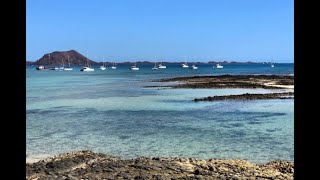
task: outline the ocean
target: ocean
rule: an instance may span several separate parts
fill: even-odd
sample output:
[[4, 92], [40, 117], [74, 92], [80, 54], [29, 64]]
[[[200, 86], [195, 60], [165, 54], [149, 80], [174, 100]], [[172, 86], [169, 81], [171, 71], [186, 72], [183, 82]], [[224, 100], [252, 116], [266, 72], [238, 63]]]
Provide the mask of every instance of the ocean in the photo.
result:
[[212, 68], [213, 64], [196, 64], [200, 68], [196, 70], [180, 68], [180, 64], [167, 64], [167, 69], [152, 70], [153, 64], [137, 64], [139, 71], [132, 71], [128, 69], [132, 64], [118, 64], [116, 70], [109, 69], [102, 72], [97, 65], [94, 72], [80, 72], [80, 66], [74, 66], [72, 71], [37, 71], [35, 66], [26, 66], [26, 160], [30, 162], [62, 153], [78, 150], [89, 150], [117, 156], [124, 158], [132, 158], [140, 156], [159, 157], [191, 157], [207, 159], [213, 158], [220, 159], [241, 159], [256, 163], [264, 163], [275, 159], [294, 160], [294, 99], [235, 101], [196, 102], [192, 99], [216, 95], [282, 92], [286, 90], [254, 89], [182, 89], [160, 88], [148, 88], [144, 86], [163, 85], [167, 83], [151, 82], [158, 79], [184, 76], [258, 74], [294, 75], [294, 63], [283, 64], [277, 63], [273, 69], [269, 64], [225, 64], [223, 69]]

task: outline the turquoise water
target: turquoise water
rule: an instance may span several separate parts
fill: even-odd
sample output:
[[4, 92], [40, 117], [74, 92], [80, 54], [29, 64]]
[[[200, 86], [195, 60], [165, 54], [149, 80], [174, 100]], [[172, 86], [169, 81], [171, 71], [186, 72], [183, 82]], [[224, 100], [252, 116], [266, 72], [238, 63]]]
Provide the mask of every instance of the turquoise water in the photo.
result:
[[239, 65], [224, 65], [224, 69], [213, 69], [212, 65], [200, 64], [198, 70], [184, 69], [180, 68], [178, 63], [167, 65], [167, 69], [157, 70], [150, 70], [154, 65], [138, 65], [141, 71], [131, 71], [127, 68], [132, 64], [124, 65], [119, 64], [117, 70], [100, 71], [96, 66], [94, 72], [80, 72], [80, 67], [74, 67], [74, 71], [37, 71], [34, 66], [27, 66], [26, 80], [27, 152], [27, 159], [37, 159], [69, 151], [87, 149], [99, 152], [120, 156], [124, 158], [131, 158], [139, 156], [178, 156], [204, 158], [235, 159], [244, 159], [252, 162], [261, 163], [276, 159], [293, 160], [294, 100], [221, 101], [213, 102], [193, 102], [192, 99], [206, 96], [249, 93], [258, 93], [281, 92], [285, 90], [243, 89], [181, 89], [159, 88], [144, 88], [144, 86], [162, 84], [157, 82], [149, 82], [151, 80], [169, 77], [201, 75], [236, 74], [293, 74], [293, 64], [276, 64], [274, 68], [270, 68], [270, 65], [256, 64]]

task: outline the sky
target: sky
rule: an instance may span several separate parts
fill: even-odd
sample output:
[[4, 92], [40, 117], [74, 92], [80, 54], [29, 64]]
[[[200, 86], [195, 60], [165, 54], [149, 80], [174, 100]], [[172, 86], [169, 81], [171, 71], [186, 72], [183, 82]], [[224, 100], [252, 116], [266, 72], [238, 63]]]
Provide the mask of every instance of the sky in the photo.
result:
[[109, 60], [117, 61], [138, 60], [147, 60], [180, 61], [185, 59], [199, 61], [221, 60], [232, 61], [270, 61], [288, 63], [294, 62], [294, 11], [293, 0], [156, 0], [26, 0], [26, 60], [35, 61], [47, 53], [59, 51], [75, 50], [91, 59], [96, 61]]

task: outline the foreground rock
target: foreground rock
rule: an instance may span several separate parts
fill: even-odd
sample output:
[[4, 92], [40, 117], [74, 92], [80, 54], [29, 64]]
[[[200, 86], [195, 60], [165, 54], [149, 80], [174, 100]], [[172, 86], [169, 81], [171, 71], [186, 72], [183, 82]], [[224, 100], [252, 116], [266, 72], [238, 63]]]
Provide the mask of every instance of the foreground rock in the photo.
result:
[[277, 93], [259, 94], [249, 94], [249, 93], [238, 95], [233, 95], [215, 96], [211, 96], [204, 98], [195, 98], [194, 101], [208, 101], [227, 100], [252, 100], [271, 99], [292, 99], [294, 94], [294, 92], [286, 92], [284, 93]]
[[293, 162], [276, 160], [265, 164], [252, 164], [247, 161], [241, 160], [217, 160], [213, 159], [207, 160], [203, 160], [192, 158], [150, 158], [142, 157], [134, 159], [124, 160], [117, 157], [96, 153], [89, 151], [80, 151], [76, 152], [68, 153], [59, 156], [40, 161], [36, 163], [26, 164], [26, 179], [172, 179], [258, 179], [293, 179], [294, 171], [294, 166]]
[[[223, 75], [219, 76], [202, 76], [184, 77], [180, 77], [165, 79], [158, 80], [158, 82], [176, 82], [174, 81], [184, 82], [185, 84], [172, 85], [171, 87], [176, 88], [253, 88], [276, 89], [282, 89], [293, 88], [294, 82], [294, 76], [266, 75]], [[157, 87], [156, 85], [151, 87]], [[157, 86], [160, 87], [162, 86]]]

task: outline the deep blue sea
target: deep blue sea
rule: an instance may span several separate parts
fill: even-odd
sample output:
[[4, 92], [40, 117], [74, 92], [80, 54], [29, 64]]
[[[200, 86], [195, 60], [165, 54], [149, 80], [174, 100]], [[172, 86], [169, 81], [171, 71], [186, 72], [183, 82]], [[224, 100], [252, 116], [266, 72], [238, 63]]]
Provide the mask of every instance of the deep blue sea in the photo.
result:
[[73, 71], [37, 71], [35, 66], [26, 66], [26, 121], [27, 161], [30, 162], [61, 153], [77, 150], [90, 150], [127, 158], [133, 158], [139, 156], [166, 156], [229, 159], [242, 159], [257, 163], [263, 163], [274, 159], [294, 160], [294, 99], [278, 100], [225, 101], [207, 102], [192, 102], [194, 98], [219, 95], [250, 93], [263, 93], [282, 92], [287, 90], [245, 89], [182, 89], [160, 88], [145, 88], [143, 86], [165, 84], [151, 81], [157, 79], [181, 76], [239, 74], [271, 74], [294, 75], [294, 64], [275, 64], [274, 69], [267, 64], [225, 64], [223, 69], [212, 68], [213, 64], [196, 64], [200, 68], [196, 70], [180, 68], [180, 64], [167, 64], [167, 69], [152, 70], [153, 64], [136, 64], [140, 67], [140, 71], [130, 71], [129, 67], [133, 64], [118, 64], [116, 70], [109, 69], [102, 72], [97, 65], [94, 72], [80, 72], [80, 66], [73, 67]]

